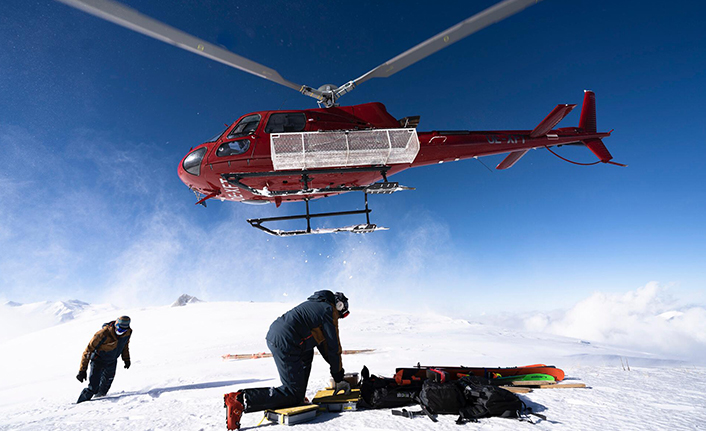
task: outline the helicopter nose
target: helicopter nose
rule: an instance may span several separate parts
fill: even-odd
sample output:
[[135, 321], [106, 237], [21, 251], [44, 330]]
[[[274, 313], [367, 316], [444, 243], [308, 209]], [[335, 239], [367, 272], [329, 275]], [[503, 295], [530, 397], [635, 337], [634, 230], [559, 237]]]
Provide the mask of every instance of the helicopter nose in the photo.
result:
[[200, 175], [202, 161], [206, 153], [206, 147], [201, 147], [194, 150], [187, 155], [182, 161], [181, 166], [185, 172], [191, 175], [198, 176]]
[[180, 162], [178, 166], [177, 173], [181, 181], [188, 187], [193, 190], [197, 190], [203, 188], [203, 179], [201, 176], [202, 170], [202, 166], [207, 150], [207, 146], [201, 146], [189, 152]]

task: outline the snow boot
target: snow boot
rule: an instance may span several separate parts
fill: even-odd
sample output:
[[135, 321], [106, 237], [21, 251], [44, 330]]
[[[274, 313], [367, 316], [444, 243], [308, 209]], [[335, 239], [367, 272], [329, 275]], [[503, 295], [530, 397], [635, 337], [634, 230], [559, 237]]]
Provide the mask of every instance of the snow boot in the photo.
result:
[[240, 419], [243, 413], [244, 408], [243, 401], [243, 392], [231, 392], [233, 393], [224, 394], [224, 406], [227, 410], [227, 430], [240, 430]]
[[77, 401], [76, 400], [76, 404], [91, 400], [94, 394], [87, 389], [89, 388], [85, 388], [81, 393]]

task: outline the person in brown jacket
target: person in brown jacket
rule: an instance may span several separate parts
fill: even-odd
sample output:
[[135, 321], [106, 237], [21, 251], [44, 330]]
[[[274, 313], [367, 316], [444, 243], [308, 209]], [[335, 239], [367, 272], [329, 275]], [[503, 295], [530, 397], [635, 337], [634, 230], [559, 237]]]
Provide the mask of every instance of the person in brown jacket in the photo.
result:
[[124, 363], [124, 368], [128, 369], [131, 364], [129, 352], [129, 340], [132, 333], [130, 326], [130, 318], [125, 315], [115, 320], [104, 324], [102, 328], [93, 336], [83, 354], [77, 379], [81, 382], [85, 381], [87, 377], [87, 369], [90, 361], [91, 368], [88, 387], [82, 391], [77, 403], [88, 401], [94, 396], [105, 396], [112, 385], [116, 370], [118, 357], [121, 356]]

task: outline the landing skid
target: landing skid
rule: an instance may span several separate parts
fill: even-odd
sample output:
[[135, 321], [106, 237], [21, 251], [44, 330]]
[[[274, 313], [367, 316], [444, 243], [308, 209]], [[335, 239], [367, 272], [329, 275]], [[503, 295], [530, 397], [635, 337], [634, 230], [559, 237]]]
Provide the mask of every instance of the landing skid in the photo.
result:
[[[251, 219], [247, 220], [252, 226], [274, 236], [290, 236], [333, 233], [342, 232], [367, 233], [382, 230], [388, 230], [388, 228], [379, 226], [370, 223], [370, 213], [372, 210], [368, 208], [367, 191], [365, 194], [365, 209], [348, 211], [334, 212], [311, 214], [309, 207], [309, 199], [305, 199], [306, 209], [306, 214], [299, 215]], [[333, 228], [325, 228], [311, 229], [311, 218], [329, 217], [350, 215], [365, 214], [366, 218], [366, 223], [362, 224]], [[298, 219], [306, 219], [307, 223], [306, 230], [289, 230], [270, 229], [264, 226], [263, 223], [290, 220], [296, 220]]]
[[[389, 229], [370, 223], [370, 210], [368, 206], [368, 194], [391, 194], [398, 191], [415, 189], [387, 180], [387, 172], [391, 166], [371, 166], [367, 167], [340, 168], [336, 169], [301, 170], [245, 173], [231, 173], [222, 175], [223, 179], [233, 185], [247, 190], [256, 196], [271, 197], [303, 196], [358, 191], [363, 191], [365, 196], [365, 210], [358, 210], [312, 214], [309, 208], [309, 197], [304, 197], [306, 208], [306, 214], [299, 215], [251, 219], [247, 220], [252, 226], [274, 236], [287, 236], [319, 234], [342, 232], [365, 233]], [[315, 175], [335, 173], [370, 172], [380, 172], [383, 182], [362, 186], [349, 186], [317, 188], [310, 188], [311, 175]], [[292, 176], [294, 175], [301, 176], [302, 188], [297, 190], [282, 190], [254, 189], [241, 181], [246, 178], [280, 176]], [[365, 214], [367, 223], [342, 227], [311, 229], [311, 218], [317, 218]], [[298, 219], [306, 219], [307, 223], [306, 230], [289, 230], [270, 229], [262, 225], [265, 223]]]

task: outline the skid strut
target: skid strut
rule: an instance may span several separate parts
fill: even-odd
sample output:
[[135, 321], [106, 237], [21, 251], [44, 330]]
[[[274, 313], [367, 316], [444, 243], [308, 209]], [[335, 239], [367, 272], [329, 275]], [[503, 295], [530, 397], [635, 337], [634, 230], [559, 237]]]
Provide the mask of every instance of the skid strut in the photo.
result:
[[[370, 223], [370, 212], [372, 211], [368, 206], [367, 193], [365, 193], [365, 209], [361, 210], [342, 211], [338, 212], [317, 213], [313, 214], [310, 212], [309, 199], [305, 199], [306, 214], [286, 216], [251, 219], [247, 220], [252, 226], [274, 236], [291, 236], [330, 233], [342, 232], [367, 233], [379, 230], [387, 230], [388, 228], [378, 226]], [[355, 225], [335, 228], [327, 228], [311, 229], [311, 218], [318, 218], [352, 215], [358, 214], [365, 214], [367, 223]], [[305, 230], [287, 230], [271, 229], [263, 225], [264, 223], [300, 219], [306, 219], [307, 225]]]
[[[249, 173], [230, 173], [222, 175], [223, 179], [233, 185], [247, 190], [256, 196], [271, 198], [298, 196], [305, 202], [306, 214], [263, 218], [247, 220], [252, 226], [269, 234], [277, 236], [289, 236], [341, 232], [345, 231], [359, 233], [366, 233], [378, 230], [387, 230], [387, 228], [378, 226], [370, 222], [370, 210], [368, 204], [368, 194], [391, 194], [397, 191], [414, 189], [387, 180], [387, 172], [391, 166], [368, 166], [365, 167], [288, 171], [257, 172]], [[311, 214], [309, 203], [312, 195], [350, 192], [351, 191], [364, 191], [365, 210], [357, 210], [321, 213]], [[339, 173], [352, 173], [354, 172], [379, 172], [383, 179], [383, 182], [362, 186], [311, 188], [312, 176], [323, 174]], [[257, 189], [244, 183], [247, 178], [266, 177], [273, 176], [300, 176], [302, 188], [297, 190], [279, 190]], [[354, 215], [365, 214], [367, 223], [343, 227], [311, 229], [311, 219], [317, 218]], [[268, 228], [263, 223], [306, 219], [306, 230], [292, 230], [288, 231]]]

